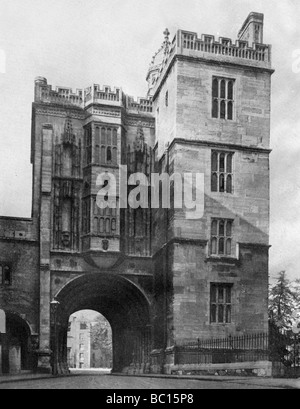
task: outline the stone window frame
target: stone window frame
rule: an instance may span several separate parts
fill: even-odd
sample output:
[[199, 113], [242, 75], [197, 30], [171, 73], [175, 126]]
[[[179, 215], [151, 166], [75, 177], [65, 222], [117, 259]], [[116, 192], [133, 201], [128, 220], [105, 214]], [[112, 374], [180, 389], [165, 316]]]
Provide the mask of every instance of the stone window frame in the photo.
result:
[[100, 209], [97, 204], [97, 199], [95, 196], [93, 199], [94, 203], [93, 220], [93, 234], [99, 237], [103, 237], [116, 236], [118, 233], [118, 221], [119, 217], [118, 204], [119, 200], [117, 197], [116, 201], [115, 208], [106, 207], [105, 209]]
[[[12, 268], [10, 263], [2, 262], [0, 264], [0, 286], [4, 287], [8, 287], [12, 286]], [[9, 278], [10, 279], [6, 280], [5, 273], [5, 269], [8, 269]]]
[[233, 296], [233, 290], [234, 284], [228, 283], [210, 283], [210, 324], [223, 325], [232, 325]]
[[87, 126], [85, 129], [84, 136], [84, 141], [85, 159], [85, 165], [88, 166], [92, 164], [92, 128], [91, 126]]
[[[211, 152], [211, 192], [217, 193], [232, 194], [234, 193], [234, 152], [230, 151], [214, 150], [214, 148]], [[216, 162], [214, 159], [216, 156]], [[229, 162], [229, 156], [231, 159]]]
[[118, 128], [113, 125], [106, 125], [103, 124], [95, 126], [95, 165], [118, 166]]
[[[224, 77], [216, 75], [212, 75], [212, 96], [211, 111], [211, 115], [213, 119], [219, 119], [231, 121], [235, 121], [235, 97], [236, 79], [232, 78]], [[217, 81], [217, 87], [215, 86]]]
[[234, 226], [234, 220], [225, 218], [219, 218], [213, 217], [215, 218], [211, 218], [211, 228], [210, 237], [211, 235], [210, 244], [210, 257], [216, 257], [233, 258], [233, 246], [234, 242], [233, 238], [234, 236], [233, 232]]

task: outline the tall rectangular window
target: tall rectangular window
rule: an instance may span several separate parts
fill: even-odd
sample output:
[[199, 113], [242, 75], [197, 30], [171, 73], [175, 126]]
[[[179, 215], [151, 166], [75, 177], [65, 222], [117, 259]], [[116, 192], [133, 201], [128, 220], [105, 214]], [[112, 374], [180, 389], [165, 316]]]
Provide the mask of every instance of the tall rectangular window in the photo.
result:
[[[118, 130], [115, 128], [106, 127], [102, 127], [101, 130], [100, 146], [96, 146], [96, 160], [97, 164], [106, 165], [117, 165], [118, 161]], [[97, 149], [99, 149], [99, 154], [97, 153]], [[100, 133], [100, 128], [99, 131]]]
[[210, 297], [210, 322], [213, 323], [223, 324], [227, 324], [231, 323], [232, 317], [232, 290], [233, 284], [217, 284], [213, 283], [215, 284], [211, 284]]
[[211, 164], [211, 188], [212, 192], [233, 193], [233, 152], [226, 152], [212, 151]]
[[212, 84], [212, 117], [222, 119], [233, 120], [234, 108], [234, 86], [235, 80], [219, 77], [213, 77]]
[[85, 145], [85, 163], [86, 165], [90, 165], [92, 162], [92, 129], [89, 127], [85, 129], [85, 135], [84, 139]]
[[211, 255], [220, 256], [228, 256], [228, 257], [232, 256], [232, 249], [233, 221], [226, 219], [213, 219], [211, 226]]
[[7, 286], [13, 285], [12, 284], [12, 277], [11, 268], [9, 265], [5, 264], [0, 264], [0, 285]]

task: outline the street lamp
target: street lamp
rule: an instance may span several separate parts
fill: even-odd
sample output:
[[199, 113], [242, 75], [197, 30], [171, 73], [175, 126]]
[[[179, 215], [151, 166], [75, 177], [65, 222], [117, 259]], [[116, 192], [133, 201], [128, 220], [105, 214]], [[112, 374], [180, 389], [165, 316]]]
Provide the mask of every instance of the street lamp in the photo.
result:
[[50, 303], [50, 309], [51, 315], [53, 322], [54, 330], [53, 351], [53, 357], [52, 374], [55, 376], [59, 375], [58, 374], [58, 358], [57, 337], [57, 313], [60, 303], [55, 299], [53, 299]]

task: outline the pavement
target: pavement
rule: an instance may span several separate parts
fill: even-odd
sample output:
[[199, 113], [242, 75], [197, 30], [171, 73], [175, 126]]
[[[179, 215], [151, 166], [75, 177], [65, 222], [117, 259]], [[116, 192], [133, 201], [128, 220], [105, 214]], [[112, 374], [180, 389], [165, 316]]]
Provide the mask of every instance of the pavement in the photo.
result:
[[73, 370], [70, 375], [59, 377], [54, 377], [50, 375], [45, 375], [28, 373], [12, 376], [0, 376], [0, 389], [19, 389], [17, 388], [35, 389], [35, 384], [40, 389], [67, 389], [78, 388], [78, 385], [90, 389], [112, 389], [116, 388], [133, 389], [138, 389], [138, 386], [149, 389], [153, 388], [162, 389], [184, 388], [193, 389], [294, 389], [300, 389], [300, 379], [282, 379], [245, 377], [197, 376], [143, 375], [110, 374], [109, 371], [89, 370]]

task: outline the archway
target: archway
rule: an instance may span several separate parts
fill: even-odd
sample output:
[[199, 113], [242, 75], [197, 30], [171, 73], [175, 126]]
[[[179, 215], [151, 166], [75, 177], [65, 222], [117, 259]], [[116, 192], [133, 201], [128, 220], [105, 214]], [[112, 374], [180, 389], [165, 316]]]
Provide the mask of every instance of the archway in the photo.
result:
[[6, 333], [2, 335], [2, 373], [7, 374], [17, 374], [25, 370], [33, 370], [33, 360], [31, 344], [31, 331], [27, 322], [14, 312], [6, 312]]
[[78, 311], [70, 316], [68, 327], [68, 363], [69, 369], [73, 371], [82, 370], [97, 370], [103, 373], [110, 373], [112, 369], [112, 359], [113, 355], [112, 346], [112, 331], [109, 323], [104, 316], [95, 311], [89, 310], [85, 310], [81, 311]]
[[[121, 372], [126, 368], [133, 367], [136, 372], [145, 372], [149, 363], [151, 340], [150, 304], [147, 298], [140, 288], [126, 278], [120, 276], [104, 274], [89, 274], [76, 279], [69, 283], [55, 296], [60, 305], [57, 314], [57, 330], [53, 327], [54, 323], [52, 319], [52, 349], [57, 350], [59, 372], [65, 372], [68, 367], [67, 335], [69, 318], [74, 312], [82, 310], [91, 310], [99, 312], [108, 320], [112, 329], [113, 349], [113, 372]], [[57, 336], [57, 348], [53, 348], [55, 332]]]

